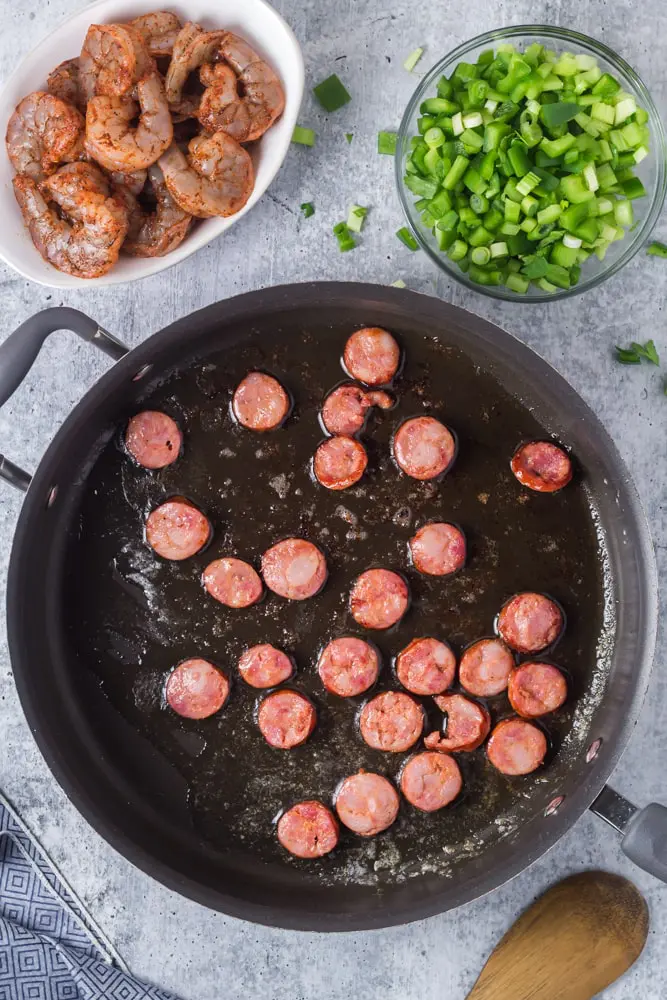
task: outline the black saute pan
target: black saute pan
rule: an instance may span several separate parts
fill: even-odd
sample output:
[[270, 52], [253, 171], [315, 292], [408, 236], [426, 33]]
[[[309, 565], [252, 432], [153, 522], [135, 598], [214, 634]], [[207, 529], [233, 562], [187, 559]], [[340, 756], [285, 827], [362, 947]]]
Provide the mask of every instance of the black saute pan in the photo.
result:
[[[186, 316], [130, 351], [87, 316], [68, 308], [47, 309], [27, 321], [0, 346], [0, 405], [11, 398], [50, 332], [67, 327], [107, 353], [116, 363], [84, 397], [59, 430], [32, 478], [6, 458], [0, 458], [1, 476], [26, 493], [14, 540], [8, 580], [8, 635], [15, 680], [31, 731], [58, 781], [88, 821], [125, 857], [168, 886], [222, 912], [271, 925], [320, 930], [371, 928], [404, 922], [456, 907], [500, 885], [545, 853], [590, 806], [624, 834], [623, 848], [639, 865], [667, 880], [667, 810], [655, 804], [639, 811], [605, 786], [636, 722], [649, 675], [656, 631], [657, 582], [648, 528], [634, 487], [612, 441], [584, 402], [550, 366], [504, 331], [441, 301], [405, 291], [360, 284], [317, 283], [274, 288], [240, 296]], [[370, 841], [345, 833], [335, 853], [317, 863], [292, 860], [276, 845], [273, 822], [290, 798], [332, 798], [337, 781], [362, 766], [396, 778], [402, 761], [363, 746], [354, 728], [358, 705], [325, 695], [312, 665], [318, 647], [332, 635], [355, 630], [345, 607], [350, 582], [363, 567], [390, 565], [407, 574], [413, 605], [398, 629], [376, 639], [385, 664], [379, 688], [395, 686], [391, 658], [416, 634], [444, 633], [456, 650], [491, 630], [499, 603], [521, 588], [547, 591], [563, 604], [569, 627], [552, 656], [569, 677], [571, 697], [563, 710], [544, 722], [551, 750], [541, 772], [510, 780], [493, 771], [481, 750], [461, 756], [465, 792], [456, 806], [427, 817], [404, 804], [395, 827]], [[199, 724], [174, 719], [161, 700], [165, 674], [180, 659], [200, 652], [234, 672], [234, 660], [244, 646], [264, 639], [290, 647], [298, 666], [294, 683], [314, 700], [321, 720], [310, 742], [291, 752], [266, 747], [256, 731], [254, 695], [238, 680], [224, 712]], [[316, 412], [324, 394], [343, 378], [338, 359], [346, 337], [359, 325], [381, 325], [395, 333], [406, 360], [394, 388], [396, 409], [373, 416], [366, 433], [370, 472], [359, 488], [332, 495], [311, 480], [308, 460], [322, 435]], [[331, 576], [321, 595], [305, 603], [269, 598], [249, 614], [225, 612], [202, 592], [198, 578], [206, 561], [232, 549], [254, 562], [273, 541], [292, 533], [314, 538], [326, 552]], [[424, 411], [439, 413], [458, 434], [459, 452], [454, 470], [434, 487], [406, 480], [388, 460], [391, 432], [402, 418]], [[143, 519], [162, 497], [184, 493], [204, 509], [215, 527], [210, 549], [187, 564], [161, 564], [142, 542]], [[444, 515], [462, 525], [470, 542], [469, 566], [445, 584], [422, 579], [404, 562], [405, 542], [418, 523]], [[294, 412], [283, 429], [261, 437], [234, 426], [228, 412], [230, 392], [252, 367], [275, 372], [293, 396]], [[185, 430], [185, 453], [170, 470], [155, 474], [136, 468], [122, 450], [122, 430], [129, 416], [147, 406], [171, 412]], [[508, 471], [509, 456], [521, 440], [552, 434], [571, 450], [578, 470], [572, 485], [552, 497], [525, 494]], [[494, 720], [510, 712], [502, 698], [488, 704]]]

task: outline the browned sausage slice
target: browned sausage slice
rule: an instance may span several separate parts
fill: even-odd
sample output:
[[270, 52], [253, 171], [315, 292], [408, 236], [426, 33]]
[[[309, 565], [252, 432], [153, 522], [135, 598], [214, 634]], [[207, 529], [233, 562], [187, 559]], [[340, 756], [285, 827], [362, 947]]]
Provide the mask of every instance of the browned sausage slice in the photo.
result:
[[189, 558], [201, 550], [209, 541], [211, 534], [211, 526], [206, 516], [187, 500], [179, 497], [164, 503], [151, 512], [147, 519], [145, 528], [146, 540], [158, 555], [168, 560], [179, 561]]
[[502, 773], [510, 776], [523, 775], [533, 772], [542, 764], [547, 751], [547, 741], [543, 732], [532, 723], [516, 718], [502, 720], [494, 729], [487, 745], [487, 755], [490, 762]]
[[262, 595], [263, 587], [260, 577], [251, 565], [236, 558], [230, 557], [216, 560], [209, 564], [204, 571], [202, 579], [204, 587], [211, 596], [224, 605], [234, 608], [245, 608], [257, 602]]
[[290, 677], [293, 672], [293, 662], [284, 652], [269, 644], [260, 644], [247, 649], [239, 659], [238, 668], [243, 679], [252, 687], [261, 689], [275, 687]]
[[138, 463], [147, 469], [159, 469], [169, 466], [178, 459], [182, 447], [182, 434], [176, 422], [164, 412], [148, 410], [140, 413], [131, 418], [126, 431], [125, 442], [127, 449]]
[[433, 752], [424, 752], [412, 757], [406, 764], [401, 774], [400, 785], [403, 795], [415, 807], [425, 812], [433, 812], [446, 806], [456, 799], [462, 789], [462, 779], [460, 769], [454, 758], [445, 753]]
[[558, 668], [550, 664], [542, 662], [528, 662], [520, 665], [512, 674], [509, 681], [508, 695], [511, 705], [518, 714], [526, 718], [535, 718], [557, 710], [567, 699], [567, 684], [564, 676]]
[[461, 658], [459, 669], [459, 681], [468, 692], [478, 697], [492, 697], [499, 694], [507, 688], [511, 672], [514, 666], [514, 658], [505, 644], [499, 639], [486, 638], [475, 642], [465, 650]]
[[511, 461], [512, 471], [521, 484], [537, 492], [555, 492], [566, 486], [572, 478], [573, 472], [571, 460], [564, 449], [550, 442], [537, 441], [525, 444], [516, 451]]
[[328, 439], [320, 444], [316, 451], [313, 461], [313, 471], [316, 478], [321, 485], [332, 490], [342, 490], [350, 487], [360, 480], [364, 473], [368, 462], [366, 451], [363, 445], [354, 438], [345, 436], [336, 436]]
[[317, 594], [326, 581], [327, 569], [325, 557], [317, 546], [305, 539], [291, 538], [278, 543], [266, 551], [262, 557], [261, 572], [268, 588], [282, 597], [294, 600], [305, 600]]
[[336, 435], [352, 435], [358, 433], [363, 428], [371, 402], [367, 393], [363, 388], [355, 385], [342, 385], [333, 391], [325, 400], [322, 410], [322, 422], [329, 433]]
[[321, 652], [318, 663], [318, 672], [325, 688], [332, 693], [341, 697], [352, 697], [367, 691], [377, 680], [380, 668], [379, 656], [375, 648], [369, 643], [355, 637], [348, 636], [333, 640]]
[[564, 626], [563, 614], [558, 605], [542, 593], [524, 592], [516, 595], [503, 606], [497, 619], [497, 632], [512, 649], [522, 653], [536, 653], [554, 643], [561, 633]]
[[343, 358], [344, 367], [349, 375], [368, 386], [379, 386], [390, 382], [398, 370], [400, 359], [400, 348], [391, 334], [382, 328], [363, 328], [351, 335], [345, 346]]
[[232, 402], [232, 409], [235, 417], [242, 426], [255, 431], [267, 431], [277, 428], [286, 418], [290, 409], [290, 400], [283, 386], [273, 377], [261, 372], [251, 372], [241, 381], [234, 394]]
[[399, 796], [393, 785], [384, 777], [375, 773], [362, 771], [343, 780], [338, 790], [335, 803], [335, 808], [342, 823], [352, 831], [362, 836], [373, 836], [393, 825], [399, 811]]
[[258, 712], [258, 725], [265, 739], [271, 746], [281, 749], [290, 749], [306, 741], [316, 725], [316, 712], [314, 706], [304, 695], [289, 689], [282, 689], [269, 694], [260, 704]]
[[409, 419], [402, 424], [394, 435], [393, 444], [393, 453], [397, 464], [404, 473], [419, 480], [427, 480], [437, 477], [446, 471], [454, 459], [456, 448], [455, 440], [448, 428], [435, 418], [424, 416]]
[[294, 805], [281, 816], [277, 825], [277, 834], [280, 844], [294, 856], [305, 859], [316, 859], [329, 853], [337, 846], [339, 834], [339, 826], [332, 812], [320, 802], [315, 800], [308, 800]]
[[365, 742], [374, 749], [392, 752], [402, 752], [414, 745], [421, 735], [424, 723], [424, 715], [421, 706], [409, 696], [401, 692], [388, 691], [375, 696], [362, 709], [359, 719], [360, 732]]
[[355, 580], [350, 597], [350, 613], [361, 626], [371, 629], [386, 629], [398, 622], [408, 608], [409, 594], [406, 582], [399, 574], [383, 569], [373, 569], [364, 572]]
[[337, 387], [325, 400], [322, 411], [322, 421], [326, 429], [330, 434], [351, 436], [361, 431], [365, 425], [369, 409], [373, 406], [377, 406], [383, 409], [390, 409], [393, 405], [393, 399], [389, 394], [381, 390], [375, 391], [367, 391], [359, 386], [348, 384]]
[[402, 685], [409, 691], [418, 695], [438, 695], [445, 691], [453, 682], [456, 668], [456, 657], [447, 643], [431, 638], [417, 638], [398, 654], [396, 661], [396, 674]]
[[434, 699], [438, 707], [447, 717], [446, 731], [444, 736], [436, 732], [429, 734], [424, 741], [425, 745], [435, 750], [454, 751], [473, 751], [483, 743], [490, 730], [490, 715], [484, 706], [459, 694], [438, 696]]
[[229, 682], [223, 673], [211, 663], [201, 658], [191, 658], [180, 663], [168, 677], [165, 688], [165, 698], [170, 708], [181, 716], [191, 719], [205, 719], [221, 709], [227, 700], [230, 690]]
[[416, 569], [423, 574], [440, 576], [450, 574], [462, 568], [466, 560], [466, 541], [462, 531], [452, 524], [441, 522], [435, 522], [423, 525], [409, 541], [410, 554]]

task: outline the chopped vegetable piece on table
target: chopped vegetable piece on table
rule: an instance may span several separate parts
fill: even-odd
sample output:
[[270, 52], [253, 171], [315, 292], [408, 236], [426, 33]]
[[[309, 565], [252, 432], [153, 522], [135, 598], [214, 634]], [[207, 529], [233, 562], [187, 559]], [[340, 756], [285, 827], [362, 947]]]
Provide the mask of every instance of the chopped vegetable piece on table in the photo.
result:
[[647, 341], [644, 345], [636, 342], [632, 342], [629, 348], [615, 347], [616, 355], [616, 360], [623, 364], [640, 364], [643, 358], [658, 367], [660, 363], [658, 354], [653, 339]]
[[660, 257], [667, 258], [667, 245], [664, 244], [658, 241], [655, 241], [651, 243], [647, 249], [647, 254]]
[[351, 96], [348, 92], [340, 79], [336, 74], [333, 74], [314, 88], [313, 92], [320, 104], [329, 112], [336, 111], [351, 101]]
[[403, 289], [407, 287], [405, 282], [401, 279], [397, 279], [397, 280], [391, 283], [391, 287], [400, 288], [398, 289]]
[[345, 137], [349, 145], [353, 140], [353, 134], [351, 133], [345, 133]]
[[424, 52], [424, 49], [420, 47], [411, 52], [403, 64], [406, 71], [412, 72], [421, 58]]
[[353, 205], [350, 209], [347, 221], [347, 226], [350, 231], [356, 233], [360, 233], [363, 227], [364, 222], [368, 212], [367, 208], [357, 205]]
[[304, 218], [308, 218], [315, 214], [315, 210], [314, 205], [310, 202], [302, 203], [300, 207], [303, 214]]
[[378, 134], [378, 153], [386, 155], [395, 155], [398, 138], [398, 134], [394, 132], [380, 131]]
[[316, 135], [312, 129], [307, 128], [297, 125], [294, 129], [292, 139], [291, 141], [294, 143], [311, 147], [314, 146]]
[[419, 248], [417, 241], [407, 227], [403, 227], [396, 232], [397, 238], [407, 247], [412, 251], [417, 251]]
[[[522, 53], [509, 44], [481, 53], [476, 64], [459, 62], [450, 78], [441, 77], [434, 95], [421, 102], [417, 134], [410, 140], [405, 165], [404, 185], [414, 196], [423, 227], [433, 233], [438, 249], [479, 285], [501, 285], [523, 296], [532, 288], [549, 293], [575, 286], [586, 273], [586, 261], [593, 255], [602, 261], [612, 243], [623, 239], [636, 223], [633, 202], [646, 196], [646, 188], [634, 171], [650, 154], [649, 115], [610, 73], [603, 72], [591, 55], [565, 52], [558, 54], [535, 42]], [[647, 253], [667, 257], [667, 245], [653, 243]]]
[[357, 245], [346, 222], [342, 221], [333, 227], [333, 232], [337, 239], [340, 251], [345, 252], [354, 249]]

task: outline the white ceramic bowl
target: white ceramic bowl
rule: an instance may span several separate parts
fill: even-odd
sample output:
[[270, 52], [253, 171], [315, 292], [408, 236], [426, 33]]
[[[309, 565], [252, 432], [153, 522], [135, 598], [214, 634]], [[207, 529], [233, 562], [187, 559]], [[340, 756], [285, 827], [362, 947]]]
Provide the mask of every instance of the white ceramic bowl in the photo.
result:
[[[257, 203], [279, 170], [287, 153], [303, 95], [304, 79], [303, 59], [297, 39], [283, 18], [264, 0], [179, 0], [173, 3], [156, 0], [97, 0], [65, 21], [25, 57], [6, 83], [0, 94], [0, 135], [2, 142], [0, 153], [0, 257], [22, 275], [40, 284], [61, 288], [112, 285], [135, 280], [160, 272], [180, 262], [227, 230]], [[30, 239], [14, 196], [11, 182], [14, 172], [4, 149], [4, 137], [9, 117], [20, 100], [32, 91], [45, 87], [47, 74], [63, 60], [79, 54], [89, 24], [125, 21], [155, 9], [169, 9], [185, 20], [197, 21], [205, 28], [227, 28], [245, 38], [274, 68], [282, 80], [286, 97], [285, 111], [276, 124], [257, 142], [250, 145], [256, 172], [255, 188], [246, 206], [232, 218], [201, 220], [176, 250], [162, 258], [136, 258], [121, 256], [115, 267], [103, 277], [85, 280], [62, 273], [43, 260]]]

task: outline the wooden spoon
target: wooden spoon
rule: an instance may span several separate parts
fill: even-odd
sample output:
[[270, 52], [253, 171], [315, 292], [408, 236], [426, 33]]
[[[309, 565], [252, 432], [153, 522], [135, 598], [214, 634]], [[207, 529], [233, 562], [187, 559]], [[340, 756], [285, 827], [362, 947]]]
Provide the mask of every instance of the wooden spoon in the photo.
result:
[[648, 934], [648, 908], [643, 898], [632, 883], [620, 876], [598, 871], [591, 871], [572, 876], [552, 887], [524, 912], [501, 940], [489, 958], [467, 1000], [590, 1000], [629, 969], [641, 953]]

